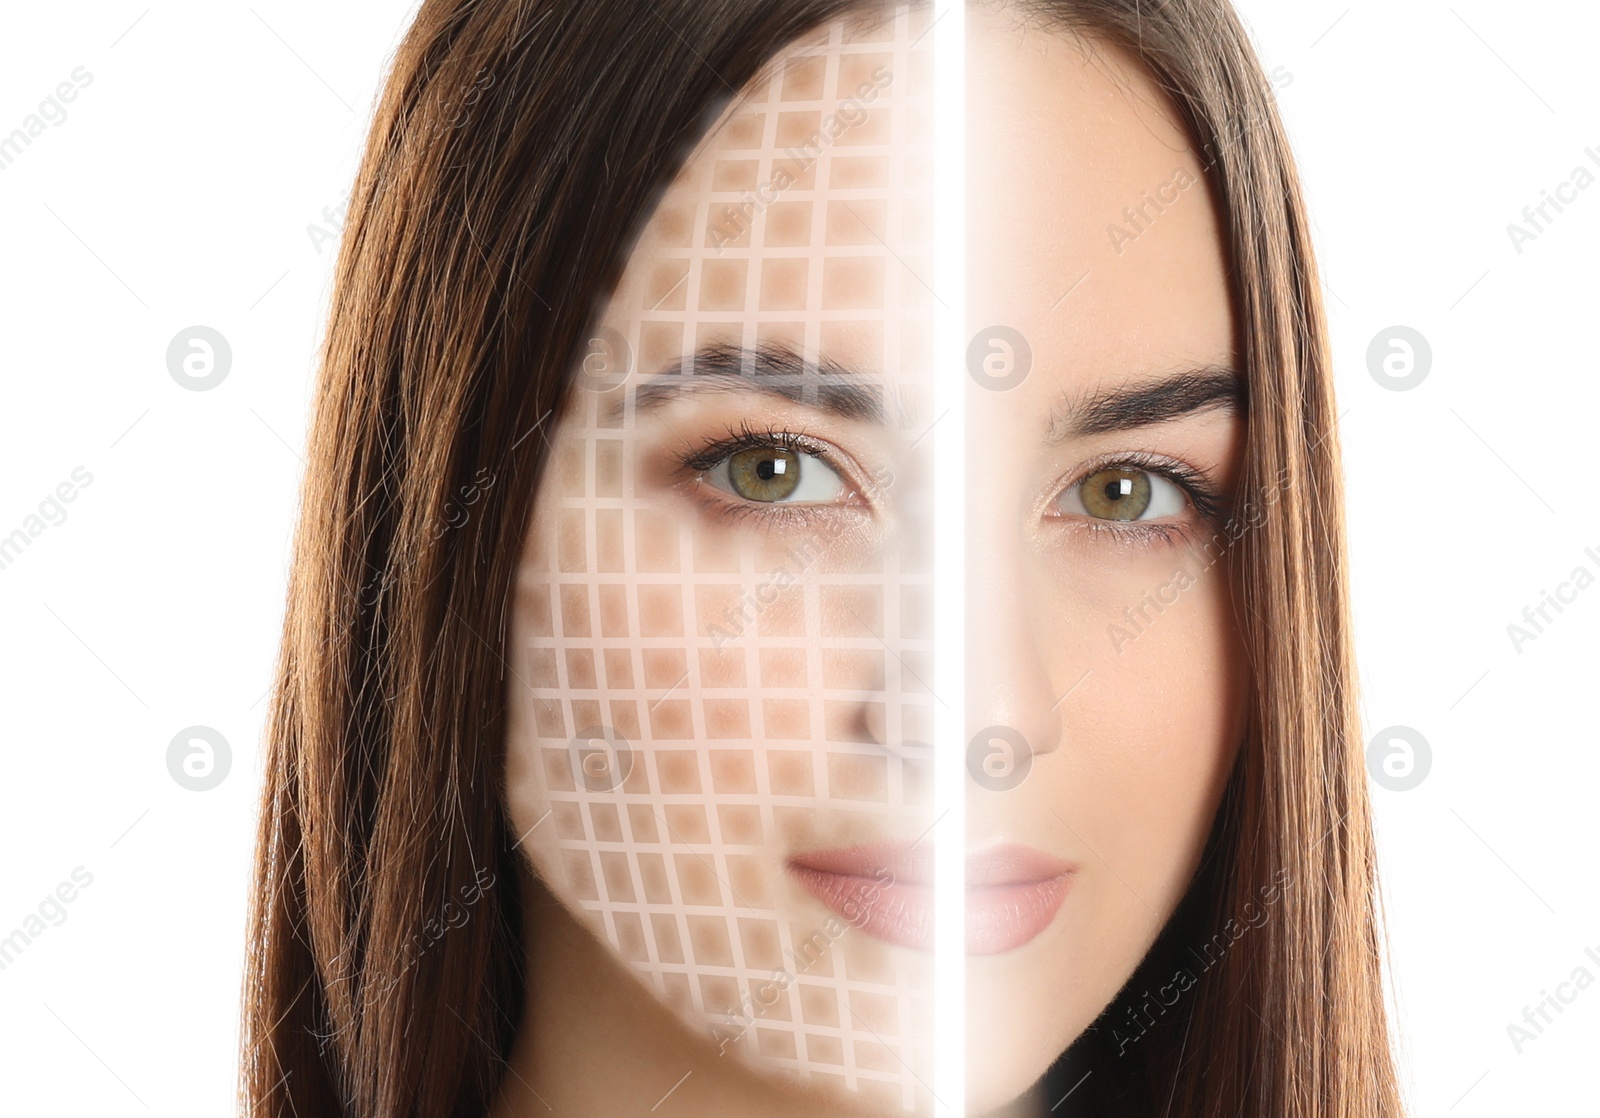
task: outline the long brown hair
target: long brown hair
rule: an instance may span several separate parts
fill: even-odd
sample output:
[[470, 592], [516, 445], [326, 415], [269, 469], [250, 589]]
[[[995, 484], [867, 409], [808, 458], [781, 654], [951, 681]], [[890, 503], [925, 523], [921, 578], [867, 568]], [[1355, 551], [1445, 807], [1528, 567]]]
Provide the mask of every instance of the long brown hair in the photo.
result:
[[[788, 43], [834, 18], [880, 10], [881, 0], [426, 0], [392, 64], [352, 196], [322, 358], [269, 737], [244, 996], [241, 1089], [245, 1112], [258, 1117], [484, 1115], [493, 1100], [525, 998], [516, 851], [502, 805], [507, 603], [551, 422], [639, 226], [722, 105]], [[1135, 52], [1167, 90], [1208, 160], [1224, 221], [1250, 393], [1245, 489], [1261, 506], [1229, 563], [1256, 682], [1256, 713], [1199, 874], [1179, 911], [1127, 989], [1056, 1070], [1091, 1073], [1071, 1099], [1086, 1112], [1377, 1118], [1398, 1113], [1380, 992], [1370, 831], [1353, 702], [1334, 415], [1316, 274], [1295, 172], [1261, 70], [1232, 12], [1213, 0], [1037, 0], [1029, 11]], [[1213, 936], [1261, 886], [1287, 872], [1290, 882], [1271, 918], [1215, 964], [1128, 1055], [1112, 1043], [1114, 1016], [1142, 982], [1166, 982], [1172, 958]]]
[[1217, 198], [1230, 263], [1232, 296], [1248, 386], [1246, 454], [1235, 513], [1207, 550], [1229, 554], [1235, 611], [1255, 682], [1250, 724], [1195, 881], [1157, 942], [1120, 994], [1050, 1076], [1049, 1088], [1083, 1083], [1081, 1114], [1385, 1118], [1402, 1113], [1384, 1005], [1374, 855], [1350, 634], [1341, 474], [1326, 324], [1303, 195], [1270, 85], [1241, 24], [1228, 4], [1206, 0], [1149, 4], [1134, 0], [1029, 0], [1023, 5], [1039, 19], [1063, 21], [1140, 58], [1188, 128]]

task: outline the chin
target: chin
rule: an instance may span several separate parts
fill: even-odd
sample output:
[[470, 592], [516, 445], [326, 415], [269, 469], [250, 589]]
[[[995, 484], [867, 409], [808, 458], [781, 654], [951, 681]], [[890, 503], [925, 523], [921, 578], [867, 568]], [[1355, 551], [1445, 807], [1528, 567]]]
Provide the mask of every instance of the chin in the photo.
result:
[[967, 958], [966, 1048], [967, 1112], [973, 1115], [987, 1114], [1026, 1093], [1096, 1016], [1098, 1009], [1068, 982], [1054, 981], [1032, 949], [1046, 950], [1038, 941], [1003, 955]]

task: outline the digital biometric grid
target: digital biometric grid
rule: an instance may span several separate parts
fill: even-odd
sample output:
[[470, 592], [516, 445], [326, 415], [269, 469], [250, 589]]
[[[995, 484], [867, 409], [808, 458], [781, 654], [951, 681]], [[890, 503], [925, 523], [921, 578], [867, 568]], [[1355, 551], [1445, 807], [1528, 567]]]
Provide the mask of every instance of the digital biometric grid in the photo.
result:
[[[796, 47], [745, 92], [694, 155], [649, 222], [599, 328], [588, 384], [556, 427], [517, 593], [508, 785], [524, 847], [554, 891], [682, 1018], [732, 1058], [910, 1110], [929, 1106], [931, 960], [874, 939], [806, 893], [784, 867], [793, 853], [923, 835], [934, 821], [927, 744], [931, 733], [929, 561], [909, 482], [887, 467], [835, 472], [867, 500], [779, 521], [716, 483], [707, 442], [791, 432], [841, 447], [876, 423], [879, 450], [910, 445], [926, 426], [930, 335], [927, 64], [926, 16], [902, 10], [875, 28], [831, 26]], [[828, 481], [809, 444], [744, 456], [746, 481], [783, 489], [773, 470], [801, 471], [797, 501]]]

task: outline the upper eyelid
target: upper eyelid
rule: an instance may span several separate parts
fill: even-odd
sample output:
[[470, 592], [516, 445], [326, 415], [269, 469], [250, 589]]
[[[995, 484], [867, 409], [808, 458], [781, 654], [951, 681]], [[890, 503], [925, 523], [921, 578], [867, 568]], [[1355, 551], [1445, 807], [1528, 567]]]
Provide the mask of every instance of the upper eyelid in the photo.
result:
[[768, 446], [791, 450], [818, 458], [837, 472], [850, 475], [852, 479], [871, 475], [846, 452], [831, 442], [799, 432], [776, 428], [760, 431], [752, 429], [738, 430], [730, 428], [728, 437], [710, 441], [685, 456], [685, 464], [699, 474], [722, 463], [740, 450]]
[[764, 432], [749, 430], [737, 431], [730, 428], [728, 436], [706, 442], [685, 455], [685, 463], [696, 472], [703, 472], [720, 464], [741, 450], [766, 446], [791, 450], [821, 458], [833, 467], [835, 455], [828, 452], [837, 450], [831, 444], [797, 432], [774, 429]]
[[1208, 519], [1221, 510], [1222, 494], [1207, 491], [1209, 487], [1201, 484], [1206, 476], [1204, 472], [1181, 460], [1147, 452], [1119, 452], [1095, 457], [1069, 475], [1069, 479], [1059, 485], [1048, 500], [1052, 504], [1097, 472], [1122, 466], [1142, 472], [1154, 474], [1178, 486], [1195, 512]]
[[1121, 466], [1137, 471], [1155, 474], [1167, 478], [1177, 484], [1184, 484], [1203, 472], [1177, 459], [1145, 452], [1120, 452], [1094, 457], [1067, 475], [1067, 479], [1059, 485], [1058, 492], [1063, 492], [1074, 487], [1095, 473]]

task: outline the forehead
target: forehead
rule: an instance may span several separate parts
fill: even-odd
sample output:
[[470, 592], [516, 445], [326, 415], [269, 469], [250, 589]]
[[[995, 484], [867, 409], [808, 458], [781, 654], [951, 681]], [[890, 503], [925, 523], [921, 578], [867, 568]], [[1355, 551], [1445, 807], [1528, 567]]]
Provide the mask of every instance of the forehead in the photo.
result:
[[931, 44], [924, 14], [899, 10], [868, 25], [835, 22], [785, 49], [733, 102], [691, 155], [644, 228], [606, 317], [613, 325], [637, 329], [640, 366], [648, 373], [699, 349], [732, 346], [753, 349], [775, 346], [894, 379], [926, 366], [925, 349], [935, 298], [924, 282], [931, 269], [927, 169], [930, 156], [929, 68]]
[[932, 56], [927, 14], [902, 10], [869, 25], [835, 22], [783, 50], [728, 107], [686, 162], [642, 232], [605, 319], [629, 336], [646, 376], [704, 348], [774, 346], [907, 384], [927, 379], [933, 314], [963, 298], [972, 330], [1000, 323], [1024, 334], [1034, 351], [1071, 357], [1051, 364], [1054, 379], [1094, 381], [1174, 362], [1225, 359], [1233, 346], [1223, 247], [1203, 164], [1160, 90], [1136, 61], [1114, 47], [1057, 30], [1021, 29], [1009, 18], [976, 10], [969, 14], [967, 284], [965, 292], [934, 291]]
[[1166, 96], [1136, 59], [1111, 44], [1058, 31], [1017, 29], [975, 12], [969, 38], [968, 308], [973, 327], [999, 321], [1019, 329], [1037, 349], [1067, 357], [1058, 367], [1079, 380], [1121, 379], [1156, 366], [1225, 359], [1233, 344], [1223, 242], [1205, 167]]

